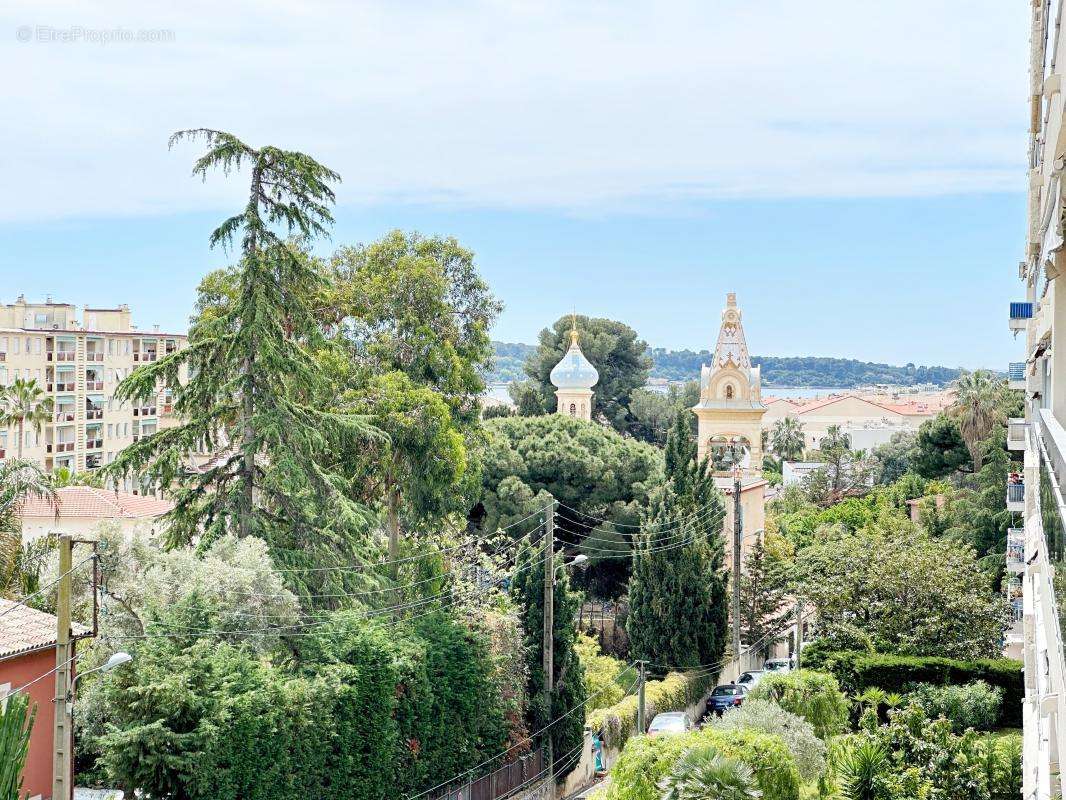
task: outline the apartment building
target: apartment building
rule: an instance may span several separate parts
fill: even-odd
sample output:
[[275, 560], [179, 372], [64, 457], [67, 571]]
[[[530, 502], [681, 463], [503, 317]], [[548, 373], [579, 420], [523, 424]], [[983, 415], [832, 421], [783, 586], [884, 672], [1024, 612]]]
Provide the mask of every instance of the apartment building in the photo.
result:
[[[13, 303], [0, 306], [0, 385], [9, 386], [16, 378], [35, 379], [54, 403], [53, 415], [40, 431], [26, 427], [21, 444], [23, 457], [39, 462], [48, 472], [64, 467], [73, 472], [93, 470], [113, 461], [122, 448], [172, 422], [172, 399], [163, 391], [148, 401], [136, 404], [118, 402], [114, 395], [118, 384], [138, 367], [157, 360], [185, 346], [187, 338], [182, 334], [138, 330], [132, 323], [130, 308], [124, 304], [114, 308], [84, 308], [79, 318], [76, 307], [66, 303], [28, 303], [22, 295]], [[0, 430], [0, 457], [14, 457], [19, 452], [18, 429]]]
[[1066, 164], [1066, 109], [1063, 92], [1066, 69], [1066, 41], [1060, 31], [1064, 0], [1031, 0], [1028, 196], [1026, 247], [1018, 272], [1022, 286], [1009, 304], [1009, 326], [1018, 340], [1018, 359], [1009, 365], [1008, 376], [1011, 386], [1025, 391], [1026, 417], [1008, 422], [1008, 448], [1024, 452], [1024, 471], [1009, 479], [1004, 493], [1015, 524], [1008, 532], [1006, 592], [1015, 618], [1005, 640], [1008, 654], [1020, 654], [1024, 663], [1025, 703], [1024, 708], [1023, 797], [1040, 799], [1064, 797], [1061, 770], [1066, 764], [1066, 671], [1058, 597], [1066, 597], [1066, 504], [1063, 499], [1066, 484], [1066, 342], [1057, 341], [1066, 334], [1066, 259], [1064, 251], [1064, 216], [1063, 175]]

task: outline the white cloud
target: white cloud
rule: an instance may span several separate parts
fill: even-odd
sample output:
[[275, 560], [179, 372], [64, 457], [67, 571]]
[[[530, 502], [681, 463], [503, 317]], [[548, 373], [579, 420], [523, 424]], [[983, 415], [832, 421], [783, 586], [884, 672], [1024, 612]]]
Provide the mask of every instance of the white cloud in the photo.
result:
[[[1027, 15], [1022, 7], [999, 0], [894, 0], [890, 3], [700, 0], [692, 2], [582, 2], [578, 0], [433, 0], [336, 3], [292, 2], [145, 4], [17, 3], [0, 17], [0, 67], [6, 79], [0, 145], [7, 156], [0, 219], [168, 213], [233, 203], [240, 188], [219, 178], [203, 186], [187, 177], [194, 151], [166, 152], [166, 136], [178, 127], [207, 126], [228, 129], [254, 144], [266, 142], [309, 152], [344, 175], [341, 203], [371, 203], [389, 200], [564, 209], [647, 208], [705, 198], [801, 196], [898, 196], [1020, 190], [1024, 176]], [[171, 43], [19, 43], [15, 33], [20, 25], [173, 30]]]

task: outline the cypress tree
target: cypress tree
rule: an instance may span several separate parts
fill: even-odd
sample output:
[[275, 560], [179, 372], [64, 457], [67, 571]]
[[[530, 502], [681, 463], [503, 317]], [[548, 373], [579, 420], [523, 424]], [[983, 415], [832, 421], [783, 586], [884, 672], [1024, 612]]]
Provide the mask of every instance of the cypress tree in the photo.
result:
[[571, 590], [566, 569], [557, 569], [554, 591], [553, 642], [553, 688], [550, 713], [544, 701], [543, 638], [544, 603], [544, 566], [541, 540], [539, 545], [521, 544], [518, 556], [512, 591], [521, 608], [528, 668], [528, 695], [527, 720], [531, 731], [538, 731], [557, 719], [550, 729], [557, 777], [562, 778], [575, 767], [578, 759], [566, 757], [582, 744], [585, 719], [584, 707], [578, 709], [586, 700], [583, 665], [575, 648], [577, 633], [576, 624], [580, 606], [580, 596]]
[[723, 498], [715, 485], [707, 459], [697, 461], [697, 445], [690, 428], [687, 409], [678, 412], [668, 435], [665, 457], [665, 482], [653, 499], [634, 552], [627, 627], [633, 656], [662, 666], [687, 668], [720, 660], [727, 640], [727, 578], [723, 570], [724, 550], [722, 534]]

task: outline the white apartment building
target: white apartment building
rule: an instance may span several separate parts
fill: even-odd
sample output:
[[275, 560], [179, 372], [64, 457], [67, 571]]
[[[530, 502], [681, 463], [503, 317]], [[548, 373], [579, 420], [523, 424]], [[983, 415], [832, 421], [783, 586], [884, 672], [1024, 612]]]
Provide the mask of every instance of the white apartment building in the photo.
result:
[[1066, 673], [1058, 596], [1065, 597], [1066, 465], [1066, 345], [1066, 309], [1063, 176], [1066, 169], [1066, 108], [1063, 91], [1066, 87], [1066, 40], [1060, 30], [1064, 0], [1030, 0], [1031, 30], [1030, 44], [1028, 214], [1024, 260], [1018, 265], [1022, 287], [1010, 304], [1010, 329], [1024, 335], [1018, 345], [1018, 360], [1008, 365], [1010, 385], [1026, 392], [1026, 418], [1009, 421], [1008, 448], [1024, 452], [1024, 472], [1005, 487], [1007, 506], [1016, 520], [1008, 535], [1006, 591], [1014, 612], [1014, 625], [1007, 634], [1007, 653], [1020, 654], [1024, 662], [1024, 704], [1023, 797], [1040, 799], [1064, 797], [1061, 771], [1066, 764]]
[[[84, 308], [80, 319], [75, 306], [64, 303], [28, 303], [22, 295], [13, 303], [0, 306], [0, 385], [9, 386], [16, 378], [35, 379], [55, 405], [52, 416], [39, 432], [27, 425], [21, 443], [23, 457], [39, 462], [50, 472], [63, 466], [73, 472], [90, 471], [113, 461], [119, 451], [139, 438], [166, 426], [172, 418], [172, 399], [164, 392], [140, 404], [121, 403], [113, 396], [119, 383], [141, 364], [150, 363], [185, 346], [188, 338], [182, 334], [140, 331], [132, 324], [130, 308], [124, 304], [114, 308]], [[0, 458], [17, 456], [19, 447], [17, 428], [0, 429]]]

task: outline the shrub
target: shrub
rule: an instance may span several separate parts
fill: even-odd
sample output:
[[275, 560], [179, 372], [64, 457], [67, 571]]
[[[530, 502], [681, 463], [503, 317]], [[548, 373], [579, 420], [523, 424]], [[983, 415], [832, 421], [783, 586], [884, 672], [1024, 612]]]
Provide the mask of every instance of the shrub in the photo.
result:
[[800, 778], [796, 763], [785, 742], [780, 736], [752, 729], [724, 730], [705, 728], [696, 734], [699, 741], [714, 744], [723, 755], [746, 763], [754, 771], [757, 786], [762, 793], [763, 800], [799, 800]]
[[794, 760], [780, 737], [754, 730], [720, 730], [707, 728], [701, 731], [675, 736], [634, 737], [629, 740], [613, 769], [604, 800], [658, 800], [661, 796], [659, 785], [686, 752], [695, 746], [712, 745], [723, 757], [744, 763], [754, 772], [756, 786], [762, 793], [763, 800], [798, 800], [800, 781]]
[[995, 726], [1000, 714], [1003, 696], [1003, 689], [990, 687], [985, 681], [977, 681], [960, 686], [950, 685], [918, 684], [908, 695], [908, 701], [920, 703], [931, 718], [943, 717], [950, 721], [955, 732], [960, 733], [968, 728], [979, 730], [990, 730]]
[[801, 717], [811, 724], [817, 736], [823, 740], [846, 731], [849, 715], [849, 703], [839, 687], [837, 679], [831, 674], [804, 669], [792, 673], [766, 675], [750, 694], [750, 699], [764, 699], [773, 701], [786, 710]]
[[673, 767], [668, 775], [659, 785], [662, 790], [662, 800], [709, 800], [723, 798], [731, 800], [759, 800], [763, 793], [756, 788], [753, 770], [741, 761], [725, 758], [712, 744], [700, 744], [689, 749]]
[[817, 736], [811, 724], [804, 719], [767, 700], [749, 699], [740, 707], [729, 709], [720, 718], [712, 719], [709, 725], [712, 729], [725, 730], [751, 729], [779, 736], [788, 748], [796, 763], [802, 781], [814, 781], [825, 769], [826, 746]]
[[579, 634], [575, 647], [583, 667], [587, 701], [586, 713], [615, 705], [625, 696], [627, 688], [632, 685], [636, 675], [635, 669], [626, 670], [626, 664], [620, 660], [602, 653], [597, 641], [588, 635]]
[[1021, 662], [1009, 659], [992, 659], [965, 661], [933, 657], [914, 657], [844, 651], [840, 652], [818, 652], [816, 658], [809, 656], [805, 650], [805, 665], [835, 674], [844, 691], [855, 694], [870, 686], [876, 686], [890, 692], [905, 692], [912, 684], [923, 683], [960, 685], [980, 680], [1003, 691], [1002, 703], [997, 725], [1005, 727], [1020, 727], [1024, 693]]
[[[708, 676], [680, 673], [669, 673], [662, 681], [648, 681], [645, 688], [646, 719], [649, 723], [656, 714], [668, 711], [682, 711], [702, 698], [712, 680]], [[586, 724], [593, 732], [598, 732], [605, 747], [623, 747], [635, 729], [637, 706], [637, 697], [630, 694], [611, 707], [598, 709], [586, 715]]]

